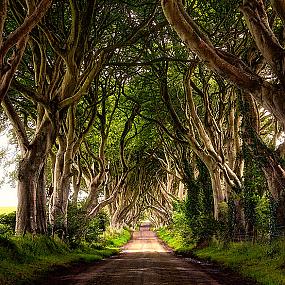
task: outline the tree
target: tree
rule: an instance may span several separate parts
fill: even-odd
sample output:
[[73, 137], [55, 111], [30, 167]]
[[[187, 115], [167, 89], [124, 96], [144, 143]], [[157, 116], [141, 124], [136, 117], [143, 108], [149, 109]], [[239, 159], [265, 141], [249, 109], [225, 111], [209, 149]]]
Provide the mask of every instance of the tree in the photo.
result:
[[[146, 27], [150, 23], [154, 13], [152, 4], [145, 6], [147, 11], [152, 10], [151, 15], [142, 10], [143, 20], [139, 20], [129, 17], [127, 26], [123, 19], [125, 14], [117, 11], [111, 3], [105, 2], [99, 4], [95, 1], [81, 2], [75, 1], [65, 2], [59, 1], [54, 4], [49, 14], [37, 29], [33, 31], [32, 35], [29, 39], [30, 48], [25, 54], [25, 60], [17, 77], [12, 83], [13, 89], [22, 94], [33, 104], [37, 122], [33, 125], [34, 137], [29, 140], [21, 119], [16, 114], [15, 106], [9, 103], [7, 97], [6, 109], [14, 125], [22, 152], [22, 160], [20, 161], [18, 191], [20, 193], [18, 209], [19, 217], [16, 228], [19, 235], [27, 232], [46, 232], [29, 225], [30, 221], [29, 217], [31, 212], [40, 216], [39, 211], [28, 201], [36, 201], [36, 196], [43, 192], [38, 190], [40, 174], [53, 145], [65, 123], [65, 118], [74, 112], [71, 110], [88, 91], [94, 79], [101, 71], [105, 65], [115, 53], [119, 53], [120, 49], [139, 40]], [[131, 11], [125, 3], [116, 3], [116, 8]], [[21, 7], [15, 6], [17, 15], [22, 15]], [[54, 191], [54, 209], [56, 209], [57, 199], [56, 191]], [[118, 22], [114, 31], [114, 18]], [[59, 25], [56, 29], [53, 21], [57, 21]]]
[[[223, 49], [214, 46], [206, 34], [199, 27], [192, 18], [186, 11], [181, 0], [162, 0], [161, 4], [165, 15], [170, 24], [175, 30], [184, 43], [203, 60], [208, 67], [253, 96], [263, 107], [276, 116], [280, 122], [285, 123], [284, 84], [284, 49], [281, 42], [274, 33], [274, 29], [270, 24], [264, 1], [260, 0], [245, 0], [240, 8], [244, 16], [247, 26], [258, 49], [271, 71], [274, 75], [273, 80], [269, 80], [255, 72], [238, 57]], [[271, 1], [272, 8], [281, 8], [275, 11], [282, 21], [284, 20], [284, 2], [280, 0], [272, 1]], [[279, 26], [284, 25], [277, 21]]]
[[[282, 28], [284, 24], [284, 6], [283, 1], [270, 1], [271, 6], [277, 14], [271, 15], [273, 20], [269, 19], [269, 12], [263, 0], [249, 1], [245, 0], [240, 8], [249, 31], [257, 49], [252, 52], [256, 55], [258, 53], [262, 55], [261, 67], [255, 70], [248, 65], [237, 56], [221, 48], [216, 48], [206, 34], [199, 27], [190, 15], [191, 11], [191, 6], [188, 14], [180, 0], [162, 0], [161, 2], [165, 16], [178, 35], [189, 49], [196, 53], [209, 69], [214, 71], [237, 86], [244, 92], [251, 95], [258, 103], [275, 116], [284, 127], [285, 119], [285, 114], [284, 73], [285, 69], [284, 62], [284, 48], [282, 45], [282, 38], [275, 31]], [[273, 164], [268, 162], [268, 167], [266, 171], [267, 180], [271, 193], [278, 204], [281, 212], [284, 207], [284, 187], [270, 187], [276, 183], [282, 185], [285, 173], [281, 165], [275, 159]], [[279, 216], [279, 223], [284, 225], [284, 212]], [[262, 148], [260, 145], [255, 148]], [[274, 163], [275, 167], [271, 168]], [[265, 78], [269, 75], [269, 79]]]
[[[25, 9], [27, 13], [25, 17], [23, 17], [23, 22], [12, 32], [8, 33], [4, 28], [5, 24], [9, 25], [8, 20], [11, 21], [11, 20], [8, 16], [9, 1], [6, 0], [1, 1], [0, 14], [0, 101], [1, 103], [9, 89], [12, 80], [16, 72], [25, 50], [27, 43], [29, 39], [29, 34], [36, 25], [40, 22], [47, 12], [52, 3], [53, 0], [29, 1], [25, 1]], [[12, 1], [15, 3], [10, 3], [11, 7], [15, 5], [20, 6], [23, 10], [22, 4], [18, 1]]]

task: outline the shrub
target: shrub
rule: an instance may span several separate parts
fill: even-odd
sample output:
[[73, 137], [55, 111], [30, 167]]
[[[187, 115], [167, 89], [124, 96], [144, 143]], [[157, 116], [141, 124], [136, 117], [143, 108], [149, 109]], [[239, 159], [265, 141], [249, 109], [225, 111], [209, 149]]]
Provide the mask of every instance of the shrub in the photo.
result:
[[85, 240], [88, 242], [98, 242], [98, 241], [100, 237], [106, 229], [108, 222], [109, 224], [109, 219], [106, 213], [102, 211], [93, 219], [91, 220], [86, 229]]
[[67, 240], [71, 247], [74, 248], [78, 247], [82, 243], [86, 242], [89, 243], [97, 243], [105, 230], [109, 221], [109, 219], [106, 213], [102, 211], [98, 213], [96, 217], [92, 219], [87, 219], [84, 211], [82, 207], [80, 208], [70, 205], [68, 212], [68, 233]]
[[180, 237], [183, 242], [183, 244], [192, 243], [193, 241], [193, 234], [192, 230], [189, 225], [190, 223], [188, 217], [186, 216], [184, 204], [182, 202], [178, 208], [176, 205], [176, 209], [173, 213], [172, 218], [173, 225], [172, 226], [175, 236]]
[[0, 234], [3, 235], [12, 235], [14, 234], [14, 230], [16, 225], [16, 213], [15, 211], [7, 214], [1, 214], [0, 217]]
[[103, 235], [104, 243], [104, 245], [108, 247], [120, 247], [130, 240], [131, 236], [131, 232], [128, 229], [124, 228], [119, 229], [111, 228], [107, 228]]

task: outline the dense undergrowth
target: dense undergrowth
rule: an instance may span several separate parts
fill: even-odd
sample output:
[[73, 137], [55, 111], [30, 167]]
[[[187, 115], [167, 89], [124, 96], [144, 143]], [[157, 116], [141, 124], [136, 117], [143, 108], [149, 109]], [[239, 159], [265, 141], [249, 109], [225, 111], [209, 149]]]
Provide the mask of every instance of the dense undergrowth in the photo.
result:
[[64, 242], [57, 237], [53, 238], [48, 236], [35, 236], [29, 235], [18, 237], [13, 235], [14, 218], [15, 214], [11, 213], [7, 215], [0, 215], [0, 230], [2, 234], [0, 234], [0, 285], [25, 284], [34, 284], [35, 280], [53, 270], [59, 266], [68, 267], [74, 263], [83, 262], [93, 262], [118, 253], [120, 247], [130, 239], [131, 235], [130, 231], [126, 229], [119, 229], [106, 228], [106, 220], [102, 227], [102, 221], [95, 220], [89, 225], [87, 230], [88, 234], [75, 242], [74, 238], [70, 237]]

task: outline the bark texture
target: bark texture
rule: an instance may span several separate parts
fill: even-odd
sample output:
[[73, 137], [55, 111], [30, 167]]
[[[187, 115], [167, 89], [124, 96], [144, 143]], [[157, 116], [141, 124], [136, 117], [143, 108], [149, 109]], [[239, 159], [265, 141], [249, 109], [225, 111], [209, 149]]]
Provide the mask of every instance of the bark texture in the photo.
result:
[[18, 175], [18, 203], [16, 221], [16, 234], [21, 235], [28, 233], [39, 234], [47, 234], [46, 201], [46, 194], [44, 182], [44, 169], [46, 161], [51, 145], [51, 135], [52, 133], [49, 122], [45, 127], [45, 131], [35, 138], [33, 142], [29, 146], [28, 150], [25, 151], [19, 164]]

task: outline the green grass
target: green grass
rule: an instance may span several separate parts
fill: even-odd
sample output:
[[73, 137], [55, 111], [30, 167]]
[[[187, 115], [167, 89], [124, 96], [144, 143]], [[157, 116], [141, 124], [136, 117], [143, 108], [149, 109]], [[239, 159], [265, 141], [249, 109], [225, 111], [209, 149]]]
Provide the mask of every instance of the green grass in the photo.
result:
[[113, 247], [117, 248], [122, 246], [128, 242], [131, 238], [131, 232], [125, 229], [122, 230], [110, 229], [104, 233], [104, 237], [106, 241], [106, 246], [111, 248]]
[[203, 249], [195, 250], [194, 252], [199, 258], [206, 259], [218, 262], [239, 272], [243, 275], [254, 279], [262, 284], [271, 285], [278, 285], [285, 284], [285, 240], [274, 241], [272, 244], [254, 244], [247, 242], [235, 243], [231, 243], [225, 247], [225, 246], [217, 244], [217, 243]]
[[54, 239], [44, 236], [7, 237], [0, 236], [0, 285], [25, 284], [34, 284], [35, 280], [51, 271], [59, 266], [64, 267], [68, 267], [74, 263], [83, 262], [93, 262], [118, 253], [120, 249], [118, 248], [129, 240], [131, 234], [126, 230], [110, 233], [105, 238], [104, 243], [109, 245], [98, 249], [87, 246], [86, 244], [79, 249], [72, 250], [64, 243], [58, 239]]
[[181, 237], [177, 231], [162, 227], [157, 232], [159, 237], [164, 241], [178, 254], [186, 255], [190, 253], [201, 259], [214, 261], [226, 267], [230, 268], [244, 276], [249, 277], [263, 285], [285, 285], [285, 239], [276, 240], [270, 244], [253, 244], [249, 242], [230, 243], [226, 245], [217, 241], [202, 249], [195, 249], [194, 243], [186, 245], [182, 235]]
[[9, 206], [5, 207], [7, 206], [3, 207], [5, 206], [1, 207], [0, 205], [0, 215], [3, 214], [8, 214], [12, 212], [16, 211], [16, 207], [11, 206], [7, 207]]
[[160, 238], [178, 254], [180, 254], [184, 255], [189, 253], [190, 252], [191, 252], [195, 245], [194, 243], [186, 243], [185, 240], [181, 234], [177, 231], [173, 231], [169, 229], [166, 227], [162, 227], [157, 230], [157, 234], [159, 238]]

